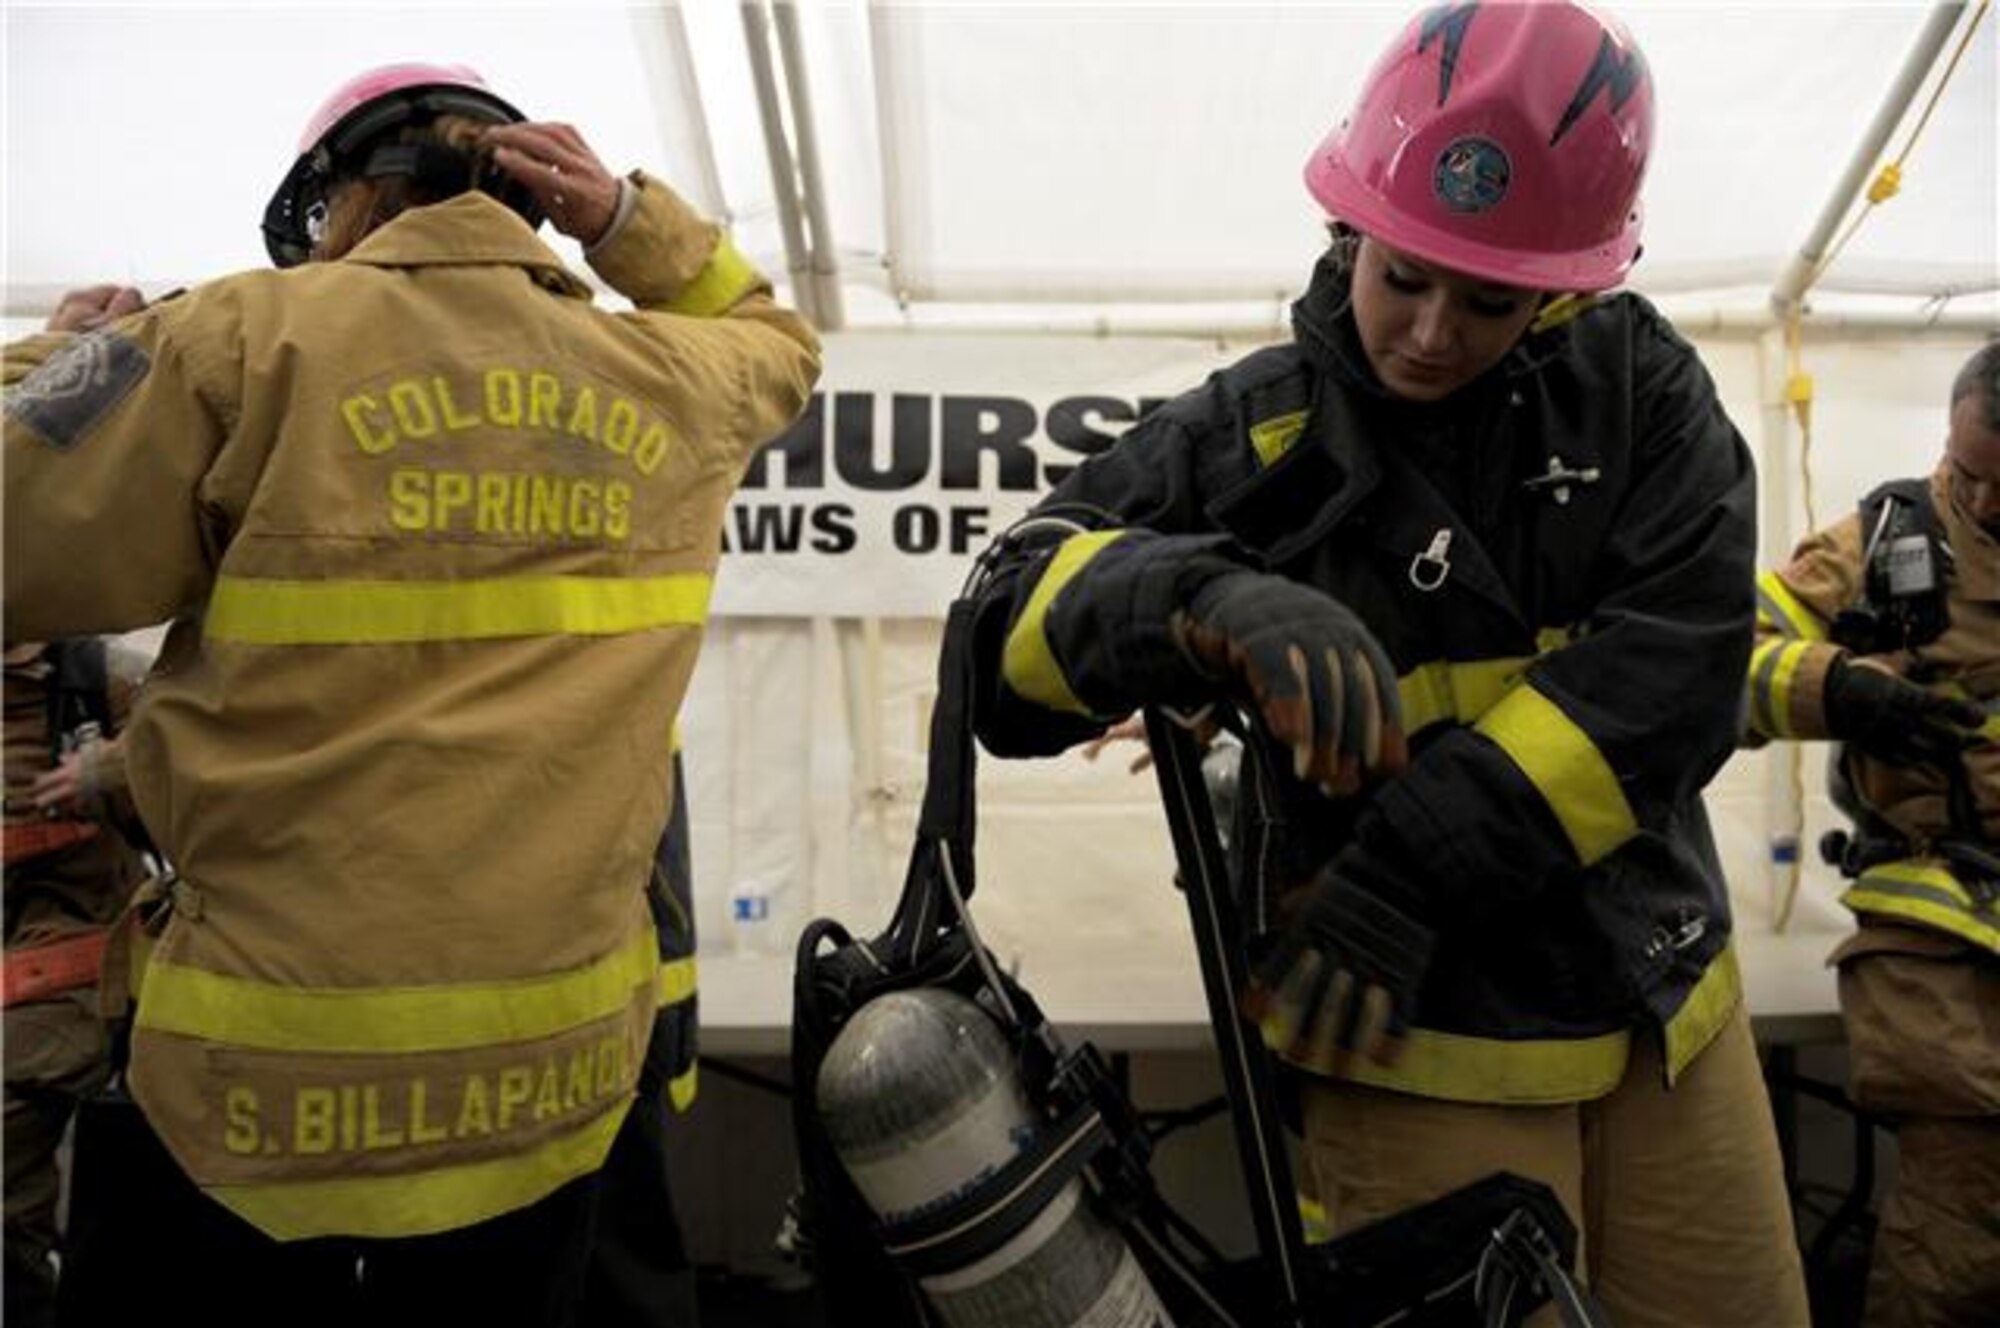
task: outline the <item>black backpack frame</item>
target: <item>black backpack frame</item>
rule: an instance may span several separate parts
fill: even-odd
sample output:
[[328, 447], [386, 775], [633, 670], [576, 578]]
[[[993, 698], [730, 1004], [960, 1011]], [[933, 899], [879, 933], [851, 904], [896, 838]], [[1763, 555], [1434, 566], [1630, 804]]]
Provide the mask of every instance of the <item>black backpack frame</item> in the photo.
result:
[[[1004, 1244], [1061, 1188], [1080, 1175], [1095, 1209], [1123, 1234], [1177, 1328], [1427, 1328], [1512, 1324], [1553, 1294], [1568, 1326], [1607, 1322], [1565, 1273], [1575, 1254], [1575, 1231], [1548, 1187], [1503, 1172], [1317, 1247], [1304, 1243], [1270, 1057], [1234, 1011], [1244, 955], [1224, 857], [1193, 740], [1181, 726], [1155, 711], [1145, 716], [1201, 966], [1258, 1252], [1230, 1261], [1161, 1198], [1148, 1169], [1152, 1140], [1094, 1046], [1067, 1047], [1026, 990], [999, 967], [981, 943], [966, 903], [974, 889], [974, 750], [970, 711], [972, 602], [952, 604], [940, 657], [938, 698], [931, 722], [928, 781], [901, 897], [885, 931], [861, 940], [831, 918], [809, 923], [797, 945], [791, 1049], [792, 1108], [802, 1182], [793, 1209], [795, 1252], [810, 1272], [831, 1328], [938, 1328], [917, 1283], [924, 1274], [965, 1265]], [[1035, 1145], [951, 1204], [909, 1222], [886, 1225], [875, 1216], [842, 1167], [816, 1115], [815, 1088], [824, 1053], [851, 1016], [876, 995], [926, 986], [944, 987], [974, 999], [1008, 1039], [1025, 1089], [1048, 1123]]]

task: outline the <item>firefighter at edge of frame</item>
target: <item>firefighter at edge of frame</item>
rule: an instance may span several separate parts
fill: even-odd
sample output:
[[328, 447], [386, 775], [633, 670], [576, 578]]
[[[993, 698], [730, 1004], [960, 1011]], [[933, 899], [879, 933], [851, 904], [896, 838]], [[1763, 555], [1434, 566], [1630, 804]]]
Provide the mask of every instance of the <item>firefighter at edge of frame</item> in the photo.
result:
[[[446, 1302], [458, 1318], [530, 1325], [573, 1323], [584, 1297], [604, 1170], [644, 1075], [661, 1004], [695, 1002], [692, 954], [668, 962], [646, 891], [675, 794], [668, 735], [697, 660], [727, 505], [750, 454], [799, 415], [820, 372], [817, 339], [717, 227], [645, 171], [615, 177], [573, 126], [529, 119], [463, 66], [397, 64], [349, 79], [312, 115], [263, 219], [274, 270], [223, 276], [74, 336], [40, 335], [6, 347], [4, 630], [21, 640], [173, 622], [127, 740], [132, 793], [177, 878], [146, 926], [151, 950], [131, 1027], [128, 1126], [79, 1151], [75, 1187], [107, 1186], [89, 1242], [73, 1230], [58, 1293], [59, 1323], [93, 1324], [161, 1314], [218, 1325], [416, 1322]], [[535, 233], [546, 218], [633, 307], [613, 312]]]
[[[81, 637], [49, 642], [10, 642], [5, 649], [4, 981], [5, 1112], [4, 1116], [5, 1320], [31, 1328], [51, 1324], [61, 1241], [57, 1220], [65, 1177], [59, 1146], [81, 1103], [108, 1083], [113, 1071], [113, 1045], [97, 1013], [97, 991], [108, 927], [147, 873], [146, 839], [127, 794], [122, 736], [146, 663], [131, 649], [98, 638]], [[50, 316], [45, 331], [59, 333], [88, 332], [143, 305], [136, 289], [105, 285], [69, 293]]]
[[1787, 565], [1760, 576], [1757, 639], [1748, 676], [1747, 741], [1831, 739], [1829, 790], [1852, 829], [1827, 836], [1822, 852], [1847, 881], [1840, 901], [1855, 914], [1858, 929], [1833, 952], [1849, 1052], [1850, 1093], [1857, 1106], [1897, 1122], [1899, 1177], [1876, 1222], [1864, 1317], [1870, 1328], [2000, 1324], [2000, 1009], [2000, 726], [1992, 714], [2000, 702], [2000, 341], [1989, 341], [1966, 361], [1952, 380], [1944, 455], [1930, 475], [1883, 483], [1843, 519], [1800, 540]]

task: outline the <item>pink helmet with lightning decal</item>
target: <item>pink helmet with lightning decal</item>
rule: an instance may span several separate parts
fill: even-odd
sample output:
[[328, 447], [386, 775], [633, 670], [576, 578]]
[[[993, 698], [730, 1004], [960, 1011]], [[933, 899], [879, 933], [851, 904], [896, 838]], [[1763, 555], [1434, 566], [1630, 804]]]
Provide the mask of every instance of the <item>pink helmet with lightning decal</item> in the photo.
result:
[[1419, 14], [1375, 65], [1350, 116], [1323, 140], [1306, 163], [1307, 188], [1333, 217], [1419, 259], [1495, 282], [1549, 291], [1596, 291], [1618, 284], [1638, 256], [1641, 226], [1639, 194], [1652, 140], [1655, 98], [1643, 55], [1624, 26], [1602, 10], [1567, 0], [1444, 4]]

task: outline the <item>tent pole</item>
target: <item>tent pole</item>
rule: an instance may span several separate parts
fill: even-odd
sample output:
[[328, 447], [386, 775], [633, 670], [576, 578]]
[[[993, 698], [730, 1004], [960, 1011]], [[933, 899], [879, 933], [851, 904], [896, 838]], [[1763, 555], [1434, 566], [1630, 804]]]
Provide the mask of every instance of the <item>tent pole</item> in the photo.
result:
[[765, 0], [743, 0], [740, 10], [783, 240], [794, 299], [800, 313], [816, 326], [821, 326], [818, 291], [803, 230], [797, 173], [791, 146], [785, 131], [783, 110], [778, 93], [768, 31], [770, 16]]
[[879, 0], [870, 0], [868, 18], [882, 196], [884, 267], [890, 294], [902, 304], [907, 288], [903, 269], [904, 223], [902, 208], [904, 174], [895, 119], [897, 96], [895, 38], [890, 28], [900, 20], [896, 11]]
[[1936, 0], [1895, 79], [1808, 236], [1782, 272], [1770, 297], [1780, 322], [1804, 296], [1834, 234], [1879, 163], [1886, 143], [1901, 121], [1965, 9], [1964, 0]]
[[838, 331], [844, 323], [844, 307], [839, 281], [838, 260], [829, 217], [806, 61], [800, 31], [799, 8], [794, 4], [779, 0], [773, 11], [779, 54], [785, 73], [797, 149], [799, 180], [808, 226], [808, 254], [812, 278], [816, 283], [817, 324], [822, 331]]

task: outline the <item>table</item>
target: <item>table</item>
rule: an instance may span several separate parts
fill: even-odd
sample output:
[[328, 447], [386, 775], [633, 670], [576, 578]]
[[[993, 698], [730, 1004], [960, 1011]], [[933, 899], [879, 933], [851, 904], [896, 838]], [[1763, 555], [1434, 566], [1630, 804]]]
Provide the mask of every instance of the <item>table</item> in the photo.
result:
[[[1091, 1041], [1107, 1053], [1187, 1052], [1209, 1047], [1212, 1035], [1193, 951], [1073, 954], [1054, 944], [1027, 954], [1018, 975], [1067, 1041]], [[1761, 1044], [1794, 1046], [1841, 1041], [1835, 975], [1824, 962], [1843, 936], [1823, 929], [1779, 934], [1746, 925], [1737, 932], [1736, 944], [1754, 1031]], [[781, 1056], [788, 1055], [793, 973], [791, 956], [703, 956], [700, 965], [700, 1034], [704, 1053], [720, 1056]]]
[[[1213, 1042], [1192, 942], [1176, 950], [1158, 946], [1086, 954], [1055, 942], [1027, 951], [1016, 973], [1069, 1044], [1090, 1041], [1117, 1064], [1136, 1054], [1205, 1052]], [[1844, 1106], [1844, 1095], [1836, 1085], [1818, 1083], [1797, 1073], [1799, 1048], [1843, 1041], [1835, 973], [1825, 962], [1845, 934], [1823, 929], [1777, 934], [1752, 922], [1739, 923], [1735, 941], [1754, 1035], [1761, 1045], [1788, 1193], [1799, 1196], [1798, 1107], [1801, 1096]], [[704, 1058], [787, 1057], [793, 976], [791, 956], [724, 956], [701, 960], [701, 1042]], [[1852, 1183], [1808, 1252], [1808, 1267], [1822, 1268], [1841, 1233], [1861, 1219], [1874, 1185], [1874, 1122], [1853, 1112]]]

